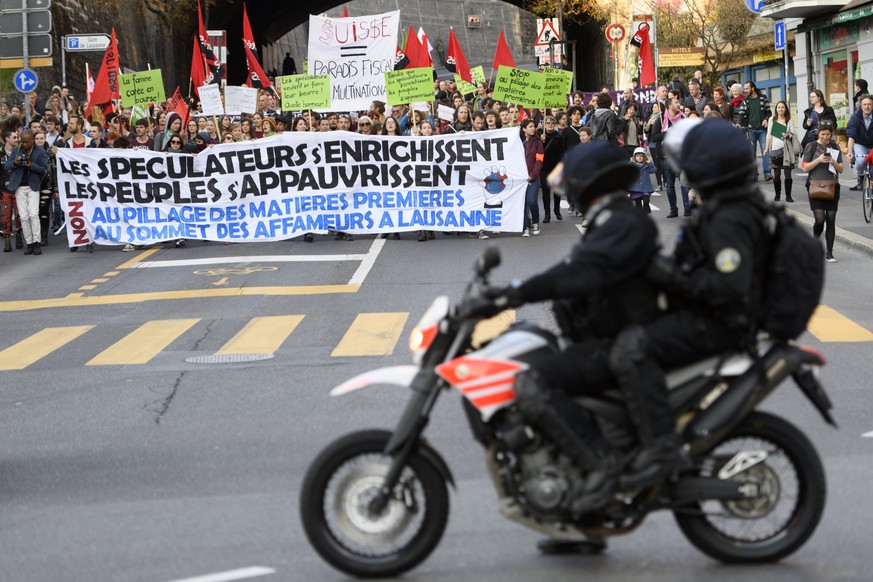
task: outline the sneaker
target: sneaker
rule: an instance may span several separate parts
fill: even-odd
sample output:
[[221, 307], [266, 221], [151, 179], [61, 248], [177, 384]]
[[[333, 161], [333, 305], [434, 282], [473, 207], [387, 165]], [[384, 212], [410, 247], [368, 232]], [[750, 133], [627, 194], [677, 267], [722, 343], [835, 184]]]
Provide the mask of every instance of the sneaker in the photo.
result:
[[535, 235], [539, 235], [540, 233], [540, 226], [537, 222], [532, 225], [532, 234]]
[[186, 246], [187, 242], [185, 239], [177, 239], [174, 243], [174, 247], [177, 248], [182, 248]]
[[827, 262], [832, 263], [836, 263], [837, 261], [837, 259], [832, 255], [831, 255], [826, 258], [826, 260]]
[[588, 222], [584, 217], [580, 224], [581, 227], [583, 228], [587, 228], [588, 226]]
[[478, 234], [478, 238], [481, 240], [486, 240], [490, 238], [488, 234], [484, 231], [480, 231]]
[[128, 243], [128, 244], [125, 245], [122, 250], [124, 252], [131, 252], [135, 250], [135, 248], [133, 244]]
[[530, 237], [530, 228], [526, 228], [523, 230], [522, 237]]

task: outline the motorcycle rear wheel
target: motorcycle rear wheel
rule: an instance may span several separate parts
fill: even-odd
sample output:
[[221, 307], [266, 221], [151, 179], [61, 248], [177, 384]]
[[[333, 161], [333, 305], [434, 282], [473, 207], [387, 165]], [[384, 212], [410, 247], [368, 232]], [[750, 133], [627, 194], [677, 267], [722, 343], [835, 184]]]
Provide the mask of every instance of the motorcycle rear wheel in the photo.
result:
[[[763, 450], [768, 454], [766, 459], [737, 474], [733, 478], [757, 483], [759, 494], [754, 499], [727, 502], [705, 501], [687, 506], [674, 512], [675, 519], [686, 538], [701, 551], [713, 558], [726, 563], [754, 564], [778, 561], [799, 549], [813, 533], [821, 518], [826, 498], [826, 484], [823, 466], [815, 448], [803, 433], [785, 420], [767, 413], [754, 412], [730, 433], [712, 452], [708, 458], [714, 461], [710, 470], [701, 470], [700, 476], [713, 477], [725, 460], [740, 451]], [[703, 467], [708, 464], [704, 458]]]
[[386, 431], [371, 430], [349, 434], [332, 443], [314, 460], [305, 476], [300, 496], [300, 513], [307, 538], [322, 558], [337, 569], [353, 576], [364, 578], [396, 576], [413, 568], [429, 556], [441, 538], [446, 526], [449, 509], [449, 498], [445, 481], [438, 470], [420, 454], [412, 455], [386, 508], [376, 515], [368, 504], [378, 493], [392, 459], [382, 453], [392, 434]]

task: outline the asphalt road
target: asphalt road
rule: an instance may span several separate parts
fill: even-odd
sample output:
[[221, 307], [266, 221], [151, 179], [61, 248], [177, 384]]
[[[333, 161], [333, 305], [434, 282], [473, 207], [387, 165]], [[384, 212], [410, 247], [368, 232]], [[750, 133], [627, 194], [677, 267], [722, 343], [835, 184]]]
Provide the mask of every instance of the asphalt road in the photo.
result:
[[[438, 234], [436, 240], [419, 244], [411, 234], [375, 250], [372, 236], [342, 243], [322, 236], [312, 246], [299, 242], [241, 245], [192, 243], [187, 249], [163, 248], [147, 256], [99, 247], [94, 254], [68, 252], [56, 238], [41, 257], [0, 255], [0, 354], [47, 329], [22, 351], [32, 362], [22, 370], [0, 371], [0, 426], [4, 435], [0, 463], [0, 581], [171, 581], [254, 567], [267, 568], [264, 580], [345, 580], [344, 576], [324, 564], [305, 541], [297, 511], [299, 484], [309, 461], [329, 442], [347, 432], [368, 427], [392, 427], [406, 396], [402, 390], [385, 387], [332, 399], [328, 389], [357, 373], [376, 367], [409, 363], [405, 337], [437, 294], [458, 298], [486, 241]], [[453, 469], [457, 482], [448, 529], [434, 555], [404, 579], [425, 581], [640, 580], [864, 581], [873, 579], [871, 483], [873, 479], [873, 439], [861, 436], [872, 431], [869, 370], [873, 324], [873, 257], [838, 242], [838, 263], [828, 266], [824, 304], [861, 329], [853, 341], [822, 340], [808, 333], [803, 340], [829, 358], [822, 378], [835, 403], [839, 430], [830, 429], [789, 382], [765, 404], [810, 435], [825, 462], [830, 493], [824, 518], [813, 538], [797, 553], [779, 565], [729, 568], [706, 558], [687, 543], [668, 514], [654, 515], [630, 536], [612, 540], [606, 556], [541, 557], [535, 549], [538, 535], [500, 518], [481, 454], [464, 423], [456, 394], [443, 396], [427, 435]], [[503, 236], [496, 241], [505, 261], [495, 274], [501, 282], [525, 276], [559, 260], [578, 235], [575, 219], [545, 225], [540, 237]], [[216, 354], [255, 317], [303, 316], [268, 361], [244, 364], [191, 364], [185, 358]], [[390, 355], [353, 357], [331, 355], [361, 313], [408, 314]], [[144, 263], [238, 256], [305, 255], [369, 255], [373, 263], [357, 293], [347, 289], [367, 260], [277, 262], [242, 259], [230, 263], [118, 268], [131, 259]], [[135, 334], [135, 347], [147, 363], [108, 363], [113, 347], [151, 321], [185, 320], [185, 327], [167, 345], [144, 357], [152, 337]], [[669, 247], [681, 219], [666, 220], [662, 209], [654, 214]], [[545, 306], [526, 306], [517, 316], [552, 325]], [[61, 345], [42, 356], [40, 349], [55, 342]], [[82, 333], [61, 343], [71, 327]]]

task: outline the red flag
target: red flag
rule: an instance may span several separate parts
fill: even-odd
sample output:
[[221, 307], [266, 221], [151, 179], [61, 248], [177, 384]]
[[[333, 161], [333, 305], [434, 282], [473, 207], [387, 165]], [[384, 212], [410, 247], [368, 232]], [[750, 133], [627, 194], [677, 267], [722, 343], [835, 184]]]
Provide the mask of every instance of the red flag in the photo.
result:
[[194, 41], [194, 45], [192, 57], [191, 74], [192, 84], [196, 94], [199, 98], [199, 87], [205, 85], [205, 79], [204, 60], [200, 48], [200, 44], [197, 36], [195, 34]]
[[530, 117], [530, 116], [527, 111], [526, 108], [522, 107], [520, 108], [519, 109], [519, 123]]
[[[259, 57], [256, 45], [255, 44], [252, 29], [247, 14], [246, 8], [244, 3], [243, 24], [243, 43], [251, 53], [255, 62], [259, 62]], [[252, 68], [247, 57], [248, 76], [247, 77], [246, 84], [250, 87], [255, 87], [252, 80]], [[263, 75], [259, 78], [265, 78]]]
[[515, 69], [516, 65], [508, 46], [502, 28], [500, 32], [494, 59], [493, 64], [493, 68], [496, 72], [500, 65], [514, 67]]
[[114, 27], [111, 34], [111, 40], [106, 52], [92, 92], [86, 117], [90, 114], [91, 107], [94, 105], [100, 105], [109, 103], [114, 99], [120, 99], [118, 75], [119, 62], [117, 42]]
[[407, 36], [406, 44], [404, 50], [406, 55], [409, 60], [411, 68], [416, 68], [420, 66], [419, 61], [420, 57], [421, 47], [417, 36], [411, 25], [410, 27]]
[[210, 44], [201, 11], [200, 0], [198, 0], [198, 10], [199, 30], [198, 35], [200, 44], [200, 48], [205, 66], [205, 79], [206, 84], [219, 84], [224, 76], [224, 69], [220, 61], [214, 52]]
[[455, 36], [452, 28], [450, 26], [450, 35], [445, 66], [449, 71], [458, 75], [464, 80], [475, 85], [472, 75], [469, 64], [465, 57]]
[[345, 18], [349, 17], [349, 16], [346, 4], [345, 6], [344, 4], [343, 11], [343, 17]]
[[429, 43], [426, 34], [422, 30], [422, 36], [419, 40], [420, 44], [419, 61], [419, 67], [429, 68], [433, 68], [433, 61], [429, 49], [428, 51]]
[[250, 87], [254, 87], [260, 89], [265, 89], [271, 87], [271, 83], [252, 52], [247, 45], [245, 46], [248, 69], [248, 76], [247, 83]]
[[183, 128], [186, 126], [189, 114], [189, 110], [181, 94], [180, 87], [177, 87], [171, 98], [167, 102], [167, 110], [178, 113], [183, 121]]
[[90, 101], [91, 95], [95, 87], [95, 83], [90, 71], [88, 63], [86, 63], [86, 100]]
[[656, 76], [649, 34], [649, 24], [644, 22], [633, 36], [631, 40], [632, 45], [639, 47], [640, 75], [639, 83], [642, 88], [656, 83]]

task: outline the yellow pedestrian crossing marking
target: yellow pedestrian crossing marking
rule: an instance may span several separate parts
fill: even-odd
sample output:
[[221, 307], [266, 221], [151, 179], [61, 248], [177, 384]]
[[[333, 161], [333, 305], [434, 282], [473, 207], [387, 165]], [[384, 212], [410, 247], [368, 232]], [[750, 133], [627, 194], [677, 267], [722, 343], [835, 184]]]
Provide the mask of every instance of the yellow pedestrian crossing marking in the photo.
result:
[[0, 352], [0, 371], [22, 370], [42, 358], [77, 338], [94, 327], [93, 325], [66, 327], [46, 328]]
[[[156, 320], [145, 323], [88, 361], [86, 366], [101, 366], [146, 364], [201, 320], [195, 318], [171, 320]], [[330, 357], [381, 356], [393, 355], [410, 315], [407, 311], [384, 313], [362, 313], [357, 315], [331, 353]], [[252, 318], [215, 353], [223, 355], [249, 353], [274, 354], [279, 351], [304, 320], [304, 315], [277, 315]], [[22, 370], [54, 353], [95, 327], [94, 325], [46, 328], [0, 351], [0, 372]], [[823, 343], [873, 342], [873, 332], [830, 307], [820, 305], [807, 328], [813, 336]], [[479, 324], [473, 334], [472, 343], [476, 348], [505, 331], [516, 319], [516, 311], [509, 310]], [[179, 350], [191, 349], [190, 345], [184, 345]]]
[[484, 343], [496, 337], [508, 329], [511, 324], [516, 320], [516, 310], [507, 310], [487, 320], [481, 321], [475, 328], [471, 341], [472, 345], [478, 348]]
[[409, 314], [405, 312], [400, 313], [363, 313], [358, 315], [341, 340], [331, 354], [332, 357], [349, 356], [378, 356], [391, 355], [401, 334]]
[[147, 322], [87, 362], [86, 366], [140, 364], [147, 363], [186, 331], [199, 321], [199, 319], [180, 319], [176, 320], [161, 320]]
[[296, 328], [303, 319], [304, 315], [255, 317], [217, 352], [217, 354], [244, 354], [248, 353], [267, 354], [273, 354], [284, 342]]
[[873, 341], [873, 333], [830, 307], [819, 305], [808, 325], [808, 331], [822, 342], [868, 342]]

